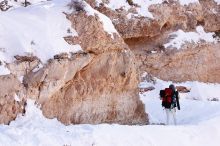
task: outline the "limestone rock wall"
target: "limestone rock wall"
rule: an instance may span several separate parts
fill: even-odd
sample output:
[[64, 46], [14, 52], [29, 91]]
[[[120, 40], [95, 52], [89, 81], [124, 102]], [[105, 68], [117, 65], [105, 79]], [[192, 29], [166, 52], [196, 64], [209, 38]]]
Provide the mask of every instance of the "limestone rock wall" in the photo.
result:
[[97, 55], [89, 65], [82, 70], [77, 73], [75, 77], [56, 93], [52, 97], [47, 99], [43, 105], [42, 109], [45, 115], [50, 118], [59, 117], [57, 118], [66, 124], [75, 123], [73, 124], [84, 123], [91, 123], [95, 124], [102, 123], [135, 124], [147, 124], [147, 119], [146, 115], [144, 111], [144, 107], [140, 100], [139, 101], [137, 86], [138, 82], [137, 75], [134, 63], [134, 55], [130, 51], [124, 52], [118, 51], [116, 52], [109, 52]]
[[218, 44], [201, 44], [198, 46], [194, 46], [184, 49], [180, 51], [171, 51], [164, 53], [150, 54], [146, 56], [144, 55], [140, 55], [139, 57], [143, 64], [141, 66], [141, 70], [145, 71], [157, 77], [167, 81], [171, 80], [176, 82], [180, 82], [191, 81], [195, 80], [203, 82], [220, 83], [220, 46], [219, 42]]
[[147, 124], [148, 120], [147, 115], [144, 110], [144, 106], [139, 98], [137, 89], [138, 81], [137, 67], [135, 63], [135, 57], [121, 37], [115, 34], [113, 40], [110, 35], [102, 29], [102, 23], [100, 22], [98, 17], [87, 16], [85, 12], [82, 12], [77, 14], [73, 14], [68, 16], [79, 35], [79, 38], [68, 38], [69, 43], [75, 43], [79, 42], [85, 52], [94, 56], [92, 60], [84, 67], [75, 74], [69, 81], [65, 81], [65, 85], [60, 88], [51, 94], [50, 98], [46, 98], [42, 103], [42, 108], [44, 115], [49, 118], [54, 118], [56, 117], [65, 124], [75, 123], [73, 124], [86, 123], [90, 123], [94, 124], [103, 123], [136, 124]]
[[220, 22], [219, 24], [220, 19], [219, 6], [212, 0], [202, 0], [197, 3], [190, 3], [192, 4], [182, 6], [178, 1], [168, 0], [162, 4], [152, 5], [149, 7], [149, 11], [154, 15], [154, 19], [138, 16], [129, 18], [126, 16], [130, 13], [135, 14], [136, 10], [135, 5], [127, 11], [122, 8], [114, 11], [104, 5], [105, 4], [109, 3], [104, 1], [102, 5], [96, 6], [94, 0], [87, 0], [92, 6], [109, 17], [122, 37], [125, 39], [133, 38], [146, 37], [154, 37], [160, 35], [166, 31], [171, 30], [183, 29], [184, 30], [190, 30], [194, 29], [198, 25], [204, 26], [205, 30], [214, 32], [220, 30]]
[[[78, 33], [78, 37], [65, 37], [64, 39], [71, 44], [80, 44], [83, 50], [69, 56], [65, 53], [56, 55], [45, 64], [42, 64], [40, 60], [34, 56], [15, 56], [15, 61], [6, 65], [11, 72], [11, 77], [9, 81], [10, 85], [6, 86], [4, 93], [8, 93], [9, 97], [14, 97], [14, 92], [20, 97], [22, 101], [15, 102], [15, 99], [7, 100], [4, 94], [1, 98], [8, 103], [3, 103], [8, 109], [12, 106], [16, 106], [16, 111], [9, 112], [0, 114], [0, 116], [9, 117], [7, 121], [0, 117], [0, 123], [7, 123], [15, 118], [20, 113], [26, 112], [20, 110], [25, 105], [25, 101], [29, 98], [36, 100], [36, 103], [41, 104], [41, 108], [44, 115], [48, 118], [56, 118], [66, 125], [71, 124], [77, 124], [84, 123], [91, 124], [108, 123], [131, 124], [148, 124], [148, 118], [143, 103], [140, 101], [138, 93], [138, 72], [135, 55], [131, 51], [120, 35], [116, 34], [112, 37], [108, 32], [104, 31], [103, 26], [98, 16], [89, 16], [83, 11], [77, 13], [73, 13], [67, 16]], [[16, 80], [18, 85], [13, 87], [14, 80]], [[2, 83], [1, 81], [0, 86], [4, 86]], [[22, 79], [19, 82], [18, 78]], [[4, 78], [0, 79], [2, 82]]]
[[[180, 29], [184, 31], [195, 31], [196, 26], [203, 26], [205, 31], [219, 34], [220, 30], [220, 6], [213, 0], [200, 0], [199, 3], [192, 3], [188, 5], [180, 5], [179, 1], [167, 0], [162, 3], [163, 4], [151, 5], [148, 10], [154, 15], [154, 19], [138, 16], [126, 17], [130, 13], [136, 14], [136, 6], [134, 6], [128, 10], [123, 9], [123, 7], [119, 9], [113, 10], [105, 5], [109, 3], [104, 0], [102, 5], [96, 6], [92, 0], [88, 0], [91, 4], [95, 8], [111, 18], [112, 21], [118, 31], [135, 55], [138, 61], [140, 72], [147, 72], [160, 79], [178, 82], [191, 81], [197, 80], [198, 81], [205, 82], [220, 83], [219, 66], [220, 66], [219, 57], [220, 54], [219, 49], [219, 43], [215, 44], [206, 43], [202, 42], [198, 44], [187, 44], [179, 50], [172, 48], [165, 49], [163, 45], [170, 41], [169, 34]], [[157, 53], [151, 53], [152, 51]]]

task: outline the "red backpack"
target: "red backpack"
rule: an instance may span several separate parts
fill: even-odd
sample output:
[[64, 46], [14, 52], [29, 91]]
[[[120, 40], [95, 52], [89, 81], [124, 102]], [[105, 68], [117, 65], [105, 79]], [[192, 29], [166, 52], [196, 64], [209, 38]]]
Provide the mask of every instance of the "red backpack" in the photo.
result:
[[162, 106], [166, 108], [170, 108], [171, 106], [173, 93], [172, 89], [168, 88], [165, 88], [164, 92], [164, 96], [162, 98]]

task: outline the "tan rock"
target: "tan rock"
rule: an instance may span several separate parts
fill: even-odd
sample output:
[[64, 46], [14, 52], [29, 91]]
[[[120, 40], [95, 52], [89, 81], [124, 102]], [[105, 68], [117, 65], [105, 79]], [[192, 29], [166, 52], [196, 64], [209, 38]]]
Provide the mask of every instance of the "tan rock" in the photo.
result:
[[73, 26], [76, 30], [79, 36], [76, 38], [68, 38], [70, 44], [80, 44], [84, 51], [97, 54], [102, 53], [106, 51], [113, 50], [121, 50], [128, 47], [127, 46], [119, 35], [115, 34], [114, 35], [114, 39], [112, 39], [111, 35], [104, 31], [103, 26], [98, 16], [89, 16], [84, 12], [80, 12], [76, 14], [69, 15], [68, 18], [71, 21]]
[[[148, 118], [143, 105], [138, 96], [138, 71], [135, 57], [123, 40], [118, 34], [114, 34], [113, 39], [111, 35], [104, 31], [103, 26], [98, 16], [87, 16], [85, 12], [79, 12], [66, 16], [72, 23], [72, 25], [78, 33], [78, 37], [74, 37], [68, 36], [64, 38], [69, 44], [80, 44], [85, 52], [76, 54], [73, 54], [71, 58], [65, 54], [58, 54], [40, 69], [38, 71], [32, 70], [35, 68], [35, 64], [27, 67], [18, 67], [18, 69], [14, 66], [10, 68], [16, 76], [24, 75], [23, 84], [18, 93], [21, 97], [36, 99], [38, 103], [42, 104], [42, 110], [44, 115], [49, 118], [56, 118], [66, 124], [91, 123], [89, 124], [108, 123], [131, 124], [148, 124]], [[11, 105], [2, 108], [11, 113], [11, 117], [15, 118], [16, 114], [15, 109], [19, 109], [17, 104], [6, 103]], [[5, 119], [13, 119], [7, 117], [3, 111], [0, 115], [4, 115]], [[24, 68], [29, 68], [28, 72], [23, 72]], [[18, 73], [19, 68], [22, 68], [22, 72]], [[118, 12], [123, 12], [125, 11], [118, 10]]]
[[[113, 39], [108, 33], [103, 30], [103, 26], [98, 17], [88, 16], [83, 12], [79, 12], [79, 13], [68, 16], [77, 32], [80, 35], [76, 38], [72, 38], [70, 37], [66, 38], [70, 44], [80, 43], [81, 47], [89, 54], [95, 54], [91, 61], [87, 62], [83, 69], [81, 68], [73, 73], [67, 73], [68, 77], [69, 81], [63, 78], [66, 70], [65, 67], [66, 65], [65, 60], [61, 60], [59, 65], [56, 60], [52, 60], [52, 64], [47, 65], [48, 72], [40, 91], [39, 101], [42, 105], [43, 114], [49, 118], [56, 118], [66, 124], [92, 123], [90, 124], [107, 123], [134, 124], [144, 124], [148, 123], [147, 115], [144, 110], [144, 106], [139, 99], [137, 86], [138, 82], [135, 60], [134, 56], [120, 36], [116, 35], [115, 34]], [[59, 71], [61, 67], [63, 71]]]
[[177, 91], [179, 91], [181, 93], [186, 93], [190, 92], [190, 89], [184, 86], [176, 86]]
[[155, 89], [155, 87], [151, 86], [148, 87], [140, 88], [139, 92], [142, 94], [145, 92], [151, 91]]
[[15, 56], [16, 60], [14, 63], [9, 63], [8, 62], [7, 67], [10, 71], [10, 72], [18, 77], [23, 76], [27, 74], [35, 68], [40, 64], [40, 60], [36, 57], [32, 56], [33, 57], [25, 56], [17, 56], [19, 55]]
[[[182, 29], [186, 31], [194, 31], [198, 25], [202, 25], [206, 31], [216, 32], [220, 31], [220, 19], [219, 6], [212, 0], [206, 0], [200, 1], [200, 4], [196, 3], [192, 3], [186, 6], [180, 5], [178, 1], [173, 1], [169, 0], [169, 2], [164, 2], [163, 4], [153, 5], [149, 6], [149, 10], [154, 16], [153, 20], [148, 18], [140, 17], [131, 17], [130, 19], [125, 15], [129, 14], [118, 10], [114, 11], [102, 5], [95, 8], [111, 18], [117, 30], [134, 53], [138, 61], [139, 59], [140, 69], [142, 72], [146, 71], [159, 78], [166, 80], [179, 82], [196, 80], [206, 82], [220, 82], [219, 73], [219, 49], [218, 45], [206, 44], [207, 45], [202, 44], [197, 46], [190, 46], [193, 48], [175, 52], [174, 50], [174, 55], [169, 55], [169, 51], [167, 52], [163, 45], [169, 41], [169, 34], [179, 29]], [[155, 52], [155, 55], [151, 52]]]
[[191, 81], [198, 80], [196, 81], [207, 82], [220, 83], [220, 67], [219, 63], [220, 57], [220, 52], [219, 43], [215, 44], [203, 44], [197, 45], [191, 48], [185, 49], [183, 49], [179, 51], [168, 51], [170, 52], [152, 54], [148, 55], [143, 62], [144, 62], [144, 64], [141, 68], [154, 76], [155, 76], [164, 80], [170, 80], [178, 82]]
[[22, 86], [19, 80], [13, 75], [12, 74], [8, 75], [0, 76], [0, 97], [3, 97], [7, 95], [13, 95], [20, 90]]
[[27, 94], [26, 92], [27, 96], [31, 97], [34, 99], [38, 99], [41, 104], [46, 99], [44, 98], [49, 98], [59, 90], [69, 81], [74, 77], [76, 73], [88, 64], [92, 59], [92, 55], [86, 54], [79, 54], [77, 55], [73, 55], [72, 58], [64, 58], [56, 59], [52, 60], [42, 68], [36, 72], [31, 72], [27, 75], [24, 78], [24, 84], [27, 89], [26, 88]]
[[84, 123], [90, 123], [94, 124], [103, 123], [135, 124], [147, 124], [147, 116], [144, 110], [144, 106], [139, 99], [138, 95], [137, 84], [138, 84], [136, 68], [133, 62], [134, 57], [130, 51], [126, 51], [108, 52], [96, 56], [90, 64], [85, 68], [77, 73], [73, 79], [50, 98], [48, 98], [42, 106], [43, 113], [49, 118], [53, 118], [57, 117], [61, 121], [66, 124], [75, 123], [73, 124]]
[[[135, 10], [134, 11], [128, 10], [127, 12], [121, 11], [116, 10], [114, 11], [102, 5], [98, 7], [94, 5], [95, 2], [92, 2], [92, 0], [86, 0], [93, 4], [94, 7], [95, 8], [109, 17], [113, 22], [113, 23], [120, 34], [124, 39], [139, 38], [147, 37], [149, 38], [158, 36], [167, 31], [180, 29], [187, 30], [193, 30], [196, 26], [200, 25], [204, 26], [206, 31], [220, 31], [220, 22], [219, 24], [220, 19], [217, 19], [220, 17], [219, 8], [213, 0], [204, 0], [200, 2], [200, 4], [196, 3], [192, 3], [186, 6], [180, 5], [178, 1], [169, 1], [169, 3], [158, 4], [156, 5], [150, 5], [149, 10], [153, 15], [155, 19], [151, 19], [142, 17], [134, 17], [128, 18], [126, 14], [131, 13], [136, 14]], [[135, 6], [134, 7], [131, 9], [135, 9]]]
[[204, 1], [200, 1], [200, 2], [203, 7], [203, 17], [204, 27], [206, 31], [208, 31], [215, 32], [220, 30], [220, 9], [219, 5], [215, 4], [217, 3], [213, 1], [215, 0], [202, 0]]
[[0, 76], [0, 124], [9, 124], [10, 122], [10, 121], [14, 120], [19, 113], [22, 113], [22, 107], [24, 104], [23, 102], [19, 102], [15, 101], [14, 97], [22, 88], [22, 86], [19, 80], [14, 75], [10, 74], [11, 75]]

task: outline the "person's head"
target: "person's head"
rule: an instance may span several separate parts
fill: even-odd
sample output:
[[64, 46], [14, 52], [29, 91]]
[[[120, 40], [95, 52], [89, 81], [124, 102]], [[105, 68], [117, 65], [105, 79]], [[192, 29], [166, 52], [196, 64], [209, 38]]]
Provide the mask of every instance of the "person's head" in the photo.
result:
[[174, 85], [172, 84], [170, 84], [169, 87], [171, 89], [174, 91], [176, 90]]

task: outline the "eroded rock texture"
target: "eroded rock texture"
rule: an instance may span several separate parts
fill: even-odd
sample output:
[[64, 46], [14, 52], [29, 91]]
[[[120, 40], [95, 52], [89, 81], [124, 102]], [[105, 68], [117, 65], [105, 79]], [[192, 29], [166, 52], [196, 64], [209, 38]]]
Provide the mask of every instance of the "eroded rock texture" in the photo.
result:
[[13, 75], [7, 75], [3, 76], [0, 76], [0, 82], [1, 80], [0, 87], [0, 123], [2, 123], [9, 124], [10, 122], [11, 121], [15, 119], [19, 113], [24, 113], [24, 109], [25, 103], [24, 101], [19, 101], [21, 102], [16, 101], [15, 99], [20, 89], [21, 91], [22, 87], [22, 86], [19, 80]]
[[[48, 97], [48, 89], [45, 91], [47, 98], [41, 102], [41, 95], [39, 99], [42, 104], [42, 108], [43, 112], [46, 117], [53, 118], [57, 117], [61, 121], [66, 124], [93, 123], [91, 124], [106, 123], [133, 124], [144, 124], [148, 123], [147, 115], [144, 110], [144, 106], [140, 100], [139, 100], [137, 87], [138, 81], [135, 61], [135, 57], [124, 42], [122, 38], [115, 33], [113, 40], [110, 35], [102, 29], [102, 24], [98, 21], [98, 17], [88, 16], [83, 12], [76, 15], [68, 16], [79, 35], [79, 38], [67, 38], [71, 42], [78, 41], [88, 55], [93, 55], [93, 58], [89, 60], [89, 62], [77, 71], [75, 76], [71, 72], [71, 78], [63, 81], [63, 84], [58, 83], [59, 87], [51, 90], [49, 98]], [[51, 74], [59, 71], [59, 66], [56, 65], [57, 71], [52, 71]], [[40, 94], [45, 93], [41, 90]]]
[[169, 34], [180, 29], [184, 31], [195, 31], [196, 26], [203, 26], [205, 31], [219, 33], [220, 29], [220, 6], [216, 4], [213, 0], [202, 0], [197, 3], [193, 3], [184, 6], [180, 5], [178, 1], [169, 0], [165, 1], [161, 4], [153, 5], [149, 6], [149, 11], [154, 15], [154, 19], [138, 16], [133, 16], [130, 18], [126, 15], [136, 13], [136, 5], [127, 11], [122, 8], [113, 10], [105, 6], [108, 2], [104, 1], [98, 7], [93, 0], [88, 0], [89, 3], [95, 8], [111, 18], [112, 21], [118, 31], [135, 55], [137, 60], [139, 60], [139, 65], [141, 72], [147, 72], [160, 79], [178, 82], [191, 81], [195, 80], [205, 82], [220, 83], [219, 66], [220, 68], [219, 54], [220, 56], [219, 48], [220, 50], [219, 43], [215, 45], [203, 42], [199, 44], [187, 44], [180, 49], [179, 51], [174, 48], [164, 48], [164, 46], [170, 39]]
[[[75, 44], [75, 43], [80, 44], [83, 49], [83, 51], [72, 54], [70, 57], [66, 54], [59, 54], [45, 64], [42, 64], [38, 58], [33, 56], [15, 56], [16, 61], [14, 63], [6, 65], [17, 78], [23, 76], [22, 83], [19, 82], [20, 88], [16, 90], [19, 96], [24, 100], [28, 98], [35, 99], [38, 104], [40, 104], [44, 115], [49, 118], [56, 118], [65, 124], [74, 124], [87, 123], [91, 124], [106, 123], [133, 124], [147, 124], [148, 120], [143, 103], [140, 101], [138, 93], [138, 72], [134, 54], [130, 50], [121, 37], [117, 34], [109, 35], [103, 28], [98, 16], [89, 16], [84, 12], [78, 12], [67, 16], [78, 33], [78, 37], [65, 37], [65, 39], [68, 43]], [[4, 120], [2, 123], [6, 123]]]
[[124, 52], [119, 51], [117, 52], [108, 52], [101, 54], [97, 55], [89, 65], [83, 69], [78, 72], [75, 77], [59, 90], [50, 98], [48, 98], [43, 105], [42, 109], [45, 115], [50, 118], [59, 117], [57, 118], [66, 124], [75, 123], [73, 124], [84, 123], [91, 123], [95, 124], [102, 123], [109, 123], [132, 124], [143, 124], [147, 123], [146, 115], [144, 111], [144, 107], [138, 97], [137, 84], [138, 83], [136, 69], [133, 60], [134, 56], [130, 51]]
[[148, 55], [147, 57], [143, 55], [142, 57], [140, 54], [140, 57], [144, 63], [141, 67], [143, 71], [144, 70], [164, 80], [170, 80], [178, 82], [191, 81], [195, 80], [205, 82], [220, 83], [220, 51], [219, 44], [220, 46], [219, 42], [218, 44], [202, 44], [197, 46], [193, 46], [182, 50], [180, 51], [175, 51], [175, 50], [164, 53], [160, 53], [152, 54]]

